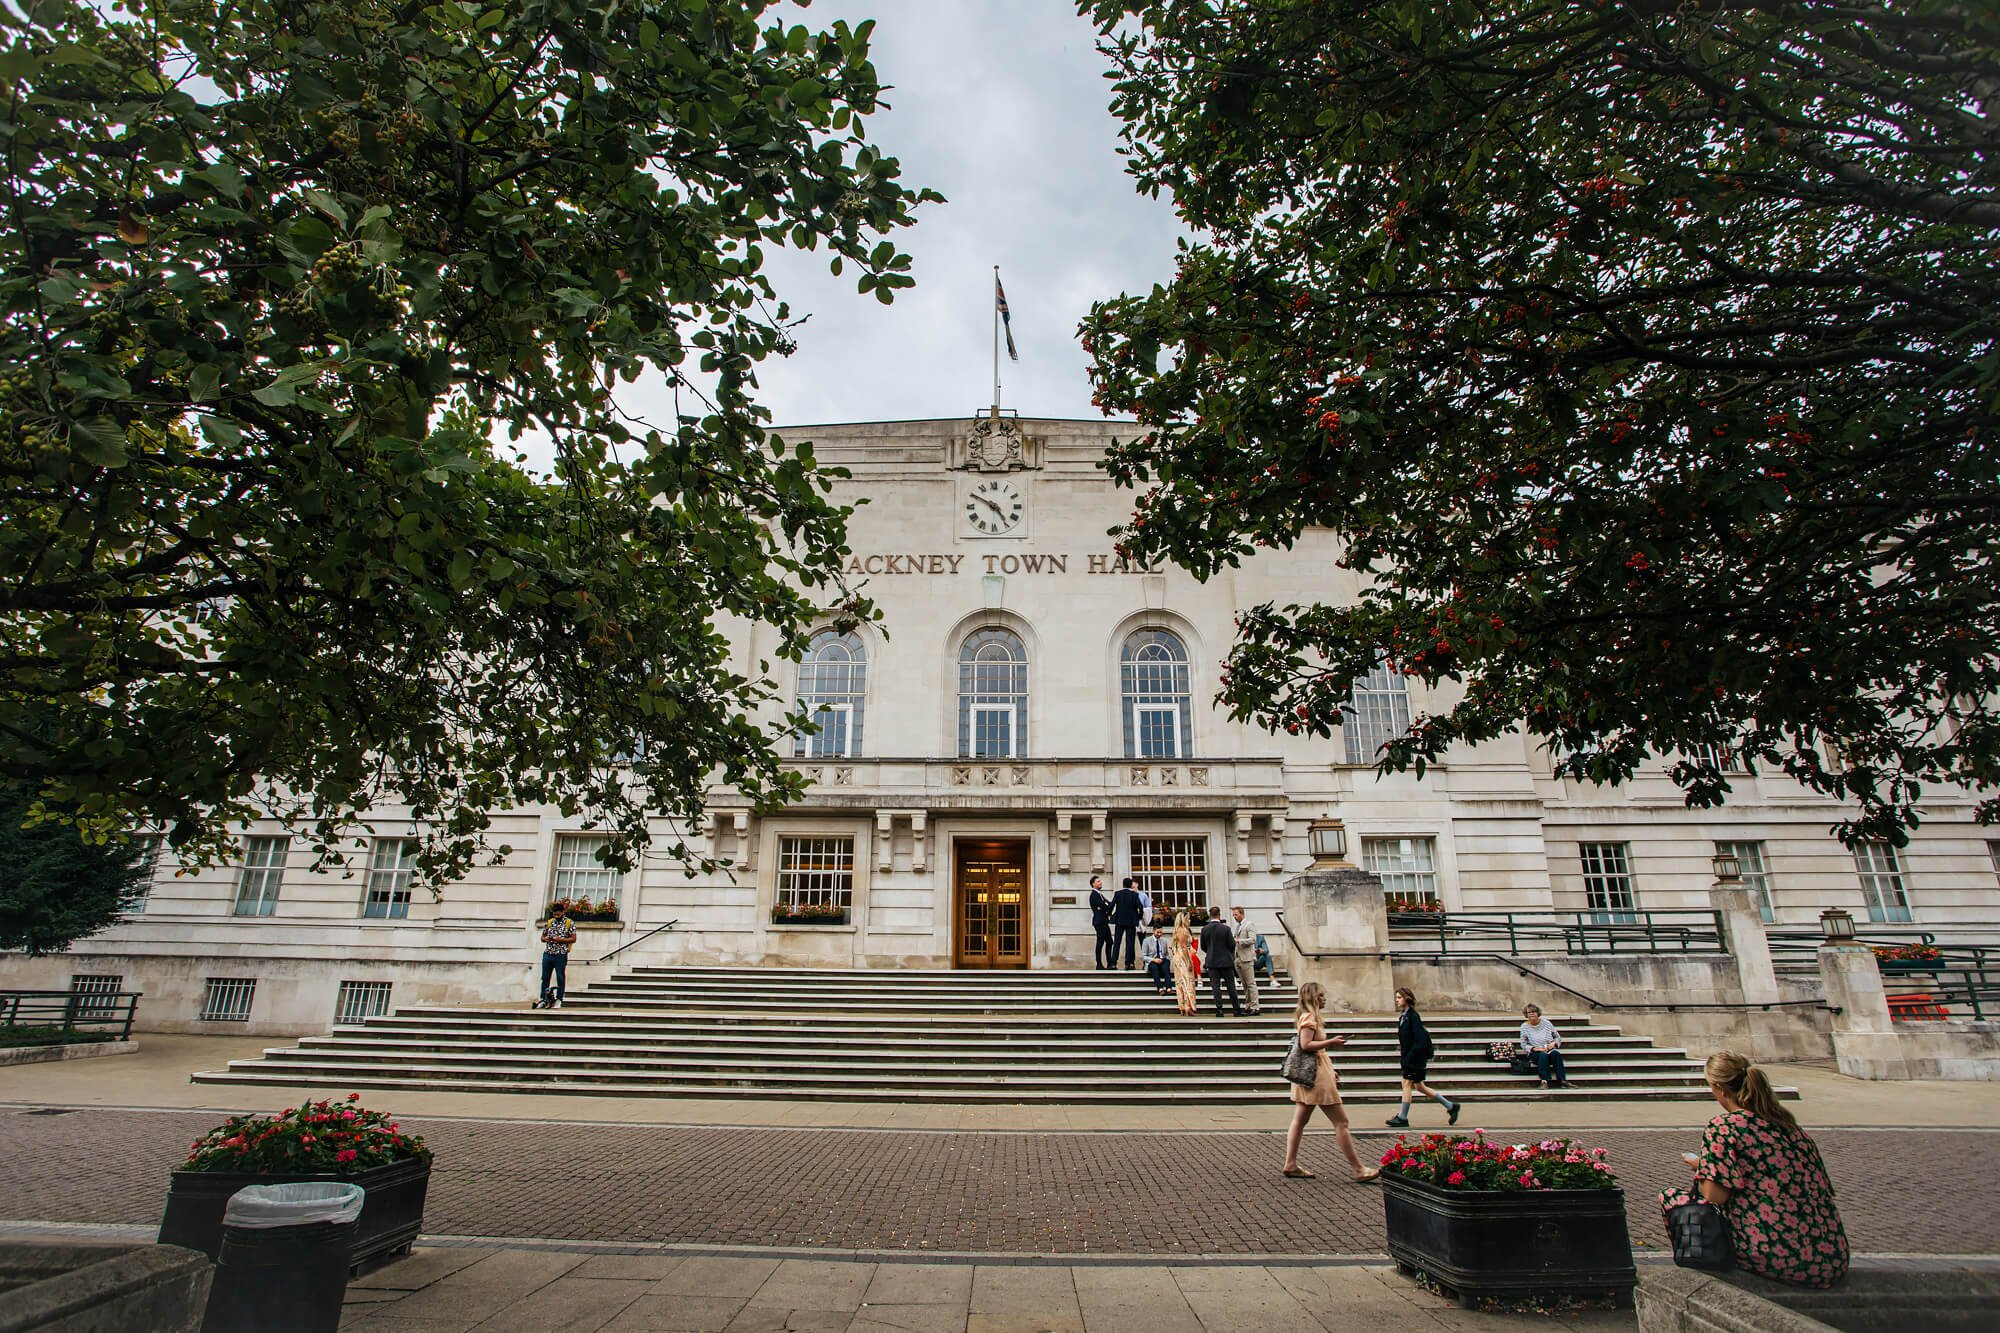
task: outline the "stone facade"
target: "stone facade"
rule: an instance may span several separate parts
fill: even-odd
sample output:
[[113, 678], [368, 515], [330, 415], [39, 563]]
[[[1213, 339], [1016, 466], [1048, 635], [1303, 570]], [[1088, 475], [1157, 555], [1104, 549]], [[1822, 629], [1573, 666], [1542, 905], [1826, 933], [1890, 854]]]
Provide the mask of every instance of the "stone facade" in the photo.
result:
[[[1449, 909], [1585, 908], [1586, 858], [1618, 846], [1636, 908], [1708, 908], [1716, 841], [1757, 843], [1776, 930], [1812, 930], [1824, 906], [1869, 913], [1854, 855], [1829, 835], [1839, 807], [1780, 776], [1737, 776], [1726, 808], [1688, 811], [1661, 763], [1620, 789], [1599, 789], [1552, 776], [1548, 757], [1516, 735], [1460, 750], [1424, 774], [1380, 777], [1336, 742], [1269, 734], [1231, 722], [1209, 704], [1239, 606], [1354, 597], [1359, 586], [1324, 533], [1200, 583], [1182, 571], [1126, 566], [1105, 534], [1131, 507], [1096, 466], [1108, 441], [1132, 425], [982, 418], [793, 428], [782, 433], [853, 474], [834, 494], [863, 504], [851, 521], [852, 569], [886, 610], [886, 633], [862, 629], [846, 741], [796, 759], [816, 783], [798, 808], [761, 817], [724, 794], [696, 833], [733, 871], [690, 879], [659, 854], [613, 888], [572, 866], [584, 831], [551, 810], [508, 811], [492, 830], [514, 853], [431, 899], [419, 889], [403, 917], [367, 917], [370, 873], [313, 875], [296, 849], [278, 877], [270, 915], [239, 915], [243, 870], [181, 875], [163, 864], [144, 912], [56, 960], [7, 960], [5, 984], [68, 987], [72, 975], [113, 976], [144, 992], [145, 1027], [298, 1032], [329, 1023], [343, 982], [390, 983], [394, 1003], [481, 1001], [526, 996], [538, 913], [559, 888], [616, 895], [622, 921], [582, 935], [571, 984], [591, 978], [590, 960], [637, 940], [618, 964], [690, 962], [872, 968], [949, 967], [970, 959], [965, 885], [976, 882], [1021, 917], [985, 958], [1037, 967], [1089, 965], [1093, 940], [1085, 902], [1091, 873], [1116, 880], [1136, 867], [1202, 901], [1244, 905], [1283, 959], [1283, 882], [1307, 866], [1306, 825], [1324, 814], [1346, 822], [1356, 863], [1378, 870], [1386, 847], [1407, 873], [1391, 886], [1433, 893]], [[1909, 916], [1935, 926], [2000, 917], [2000, 841], [1972, 822], [1969, 796], [1937, 790], [1896, 867]], [[1011, 641], [1025, 660], [1024, 703], [961, 702], [963, 658]], [[1124, 696], [1127, 646], [1150, 634], [1184, 655], [1187, 699]], [[198, 1019], [217, 980], [256, 979], [249, 1019]], [[833, 887], [849, 908], [843, 921], [778, 920], [778, 909]], [[753, 674], [775, 645], [755, 628], [737, 634], [738, 669]], [[1443, 704], [1413, 684], [1404, 703], [1412, 715]], [[404, 831], [388, 809], [373, 823], [382, 839]], [[1153, 738], [1140, 755], [1128, 730]], [[350, 989], [350, 1005], [380, 998]]]

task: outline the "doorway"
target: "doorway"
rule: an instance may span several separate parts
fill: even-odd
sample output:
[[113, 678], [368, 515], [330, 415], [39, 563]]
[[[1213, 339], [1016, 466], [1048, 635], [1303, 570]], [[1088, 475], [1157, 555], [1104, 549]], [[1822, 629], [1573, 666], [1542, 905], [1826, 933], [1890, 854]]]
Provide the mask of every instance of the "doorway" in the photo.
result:
[[958, 840], [954, 844], [954, 966], [969, 968], [1026, 968], [1029, 964], [1028, 868], [1029, 844], [1027, 839]]

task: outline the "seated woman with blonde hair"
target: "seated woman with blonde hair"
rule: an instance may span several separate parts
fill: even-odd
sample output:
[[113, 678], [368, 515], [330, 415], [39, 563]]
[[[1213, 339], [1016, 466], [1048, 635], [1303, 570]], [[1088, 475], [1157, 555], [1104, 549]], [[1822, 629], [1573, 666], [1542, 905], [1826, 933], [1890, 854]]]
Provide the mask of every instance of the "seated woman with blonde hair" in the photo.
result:
[[1816, 1145], [1779, 1101], [1764, 1073], [1743, 1056], [1722, 1051], [1709, 1057], [1704, 1071], [1708, 1086], [1724, 1111], [1709, 1122], [1699, 1154], [1686, 1154], [1695, 1169], [1692, 1189], [1666, 1189], [1660, 1197], [1663, 1213], [1698, 1198], [1721, 1208], [1728, 1222], [1738, 1267], [1773, 1280], [1821, 1288], [1840, 1282], [1849, 1267], [1849, 1245], [1834, 1202], [1834, 1192]]

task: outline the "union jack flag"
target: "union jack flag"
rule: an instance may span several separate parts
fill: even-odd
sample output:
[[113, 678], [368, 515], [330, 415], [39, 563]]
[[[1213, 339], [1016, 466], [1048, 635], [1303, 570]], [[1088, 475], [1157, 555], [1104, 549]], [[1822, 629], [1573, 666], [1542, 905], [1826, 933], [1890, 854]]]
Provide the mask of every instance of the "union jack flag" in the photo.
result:
[[996, 307], [1005, 335], [1006, 349], [1011, 360], [1018, 361], [1018, 355], [1011, 331], [1011, 320], [1008, 304], [1002, 285], [996, 270], [995, 279], [995, 295]]

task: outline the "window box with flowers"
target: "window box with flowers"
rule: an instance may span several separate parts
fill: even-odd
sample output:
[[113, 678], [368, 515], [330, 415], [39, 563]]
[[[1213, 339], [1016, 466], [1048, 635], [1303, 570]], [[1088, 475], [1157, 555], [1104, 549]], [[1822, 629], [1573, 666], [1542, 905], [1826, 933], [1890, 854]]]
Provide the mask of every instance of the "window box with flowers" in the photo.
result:
[[431, 1153], [419, 1137], [405, 1133], [387, 1114], [358, 1106], [358, 1092], [341, 1101], [307, 1102], [273, 1116], [234, 1116], [195, 1142], [185, 1163], [170, 1173], [169, 1192], [158, 1241], [200, 1251], [214, 1259], [220, 1250], [224, 1212], [230, 1196], [245, 1186], [337, 1180], [361, 1186], [367, 1194], [348, 1251], [351, 1272], [408, 1253], [420, 1229], [432, 1162]]
[[1390, 927], [1435, 927], [1445, 918], [1442, 904], [1435, 898], [1420, 896], [1389, 896], [1384, 900]]
[[593, 900], [587, 897], [554, 899], [544, 909], [539, 920], [546, 921], [553, 917], [559, 909], [565, 911], [573, 922], [585, 925], [617, 925], [621, 920], [619, 903], [614, 899]]
[[1944, 965], [1943, 955], [1937, 947], [1922, 943], [1916, 944], [1888, 946], [1871, 946], [1880, 971], [1886, 974], [1921, 972], [1934, 972]]
[[1637, 1278], [1628, 1234], [1623, 1193], [1601, 1149], [1586, 1149], [1565, 1138], [1513, 1145], [1491, 1142], [1477, 1129], [1469, 1136], [1432, 1134], [1413, 1141], [1404, 1135], [1382, 1156], [1382, 1174], [1389, 1252], [1403, 1272], [1430, 1279], [1471, 1309], [1482, 1300], [1558, 1296], [1610, 1299], [1629, 1307]]
[[848, 907], [835, 903], [779, 903], [772, 908], [771, 924], [782, 927], [803, 926], [845, 926], [851, 922], [851, 912]]

